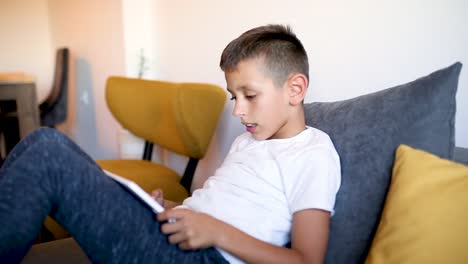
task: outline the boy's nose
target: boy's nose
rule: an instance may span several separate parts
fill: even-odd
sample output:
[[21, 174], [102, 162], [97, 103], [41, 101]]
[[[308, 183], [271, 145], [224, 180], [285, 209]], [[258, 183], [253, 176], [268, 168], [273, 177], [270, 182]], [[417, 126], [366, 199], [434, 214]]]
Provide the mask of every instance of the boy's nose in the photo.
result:
[[245, 111], [243, 109], [245, 108], [241, 107], [241, 104], [237, 101], [234, 106], [234, 108], [232, 112], [232, 115], [235, 117], [239, 117], [245, 115]]

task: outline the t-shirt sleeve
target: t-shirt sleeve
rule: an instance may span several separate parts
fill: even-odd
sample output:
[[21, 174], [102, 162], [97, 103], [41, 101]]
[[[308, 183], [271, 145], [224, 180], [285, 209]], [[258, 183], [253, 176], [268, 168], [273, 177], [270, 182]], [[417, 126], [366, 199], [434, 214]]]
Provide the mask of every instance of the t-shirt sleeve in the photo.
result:
[[336, 196], [341, 182], [341, 175], [339, 158], [335, 150], [327, 147], [315, 147], [310, 149], [305, 149], [292, 157], [290, 165], [284, 179], [286, 196], [289, 207], [292, 214], [298, 211], [306, 209], [320, 209], [330, 211], [333, 215]]

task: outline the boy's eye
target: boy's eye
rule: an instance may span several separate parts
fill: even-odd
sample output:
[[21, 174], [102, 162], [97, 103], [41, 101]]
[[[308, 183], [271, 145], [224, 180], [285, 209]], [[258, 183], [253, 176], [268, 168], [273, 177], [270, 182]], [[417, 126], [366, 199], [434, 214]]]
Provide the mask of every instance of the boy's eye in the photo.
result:
[[255, 98], [257, 96], [255, 95], [246, 95], [245, 97], [249, 100], [251, 100]]
[[236, 100], [236, 97], [235, 96], [231, 96], [230, 100]]

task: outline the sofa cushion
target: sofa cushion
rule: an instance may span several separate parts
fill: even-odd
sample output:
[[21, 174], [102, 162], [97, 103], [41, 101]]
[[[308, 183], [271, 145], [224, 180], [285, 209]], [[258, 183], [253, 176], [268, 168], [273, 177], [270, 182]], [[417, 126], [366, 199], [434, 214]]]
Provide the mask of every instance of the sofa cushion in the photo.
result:
[[380, 222], [365, 264], [374, 264], [385, 263], [389, 264], [410, 263], [466, 263], [468, 259], [468, 252], [465, 247], [468, 243], [468, 237], [463, 230], [467, 230], [468, 208], [468, 166], [443, 159], [429, 153], [409, 147], [402, 144], [397, 150], [395, 163], [389, 190]]
[[409, 83], [351, 99], [337, 102], [319, 102], [304, 104], [307, 124], [322, 130], [330, 135], [340, 156], [342, 172], [342, 183], [336, 199], [335, 214], [332, 219], [329, 244], [326, 259], [326, 263], [363, 263], [376, 230], [388, 187], [396, 149], [398, 145], [404, 144], [430, 152], [444, 158], [451, 158], [453, 154], [454, 140], [455, 97], [462, 63], [456, 63], [451, 66], [438, 71]]

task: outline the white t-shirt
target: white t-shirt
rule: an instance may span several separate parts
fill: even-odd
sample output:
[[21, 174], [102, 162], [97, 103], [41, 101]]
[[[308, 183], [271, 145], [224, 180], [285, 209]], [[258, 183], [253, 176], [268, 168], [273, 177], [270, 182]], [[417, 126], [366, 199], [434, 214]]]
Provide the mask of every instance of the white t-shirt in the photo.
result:
[[[328, 135], [317, 129], [309, 127], [294, 137], [285, 139], [274, 139], [259, 141], [253, 139], [250, 133], [245, 133], [236, 138], [226, 158], [221, 166], [205, 183], [202, 189], [196, 190], [193, 195], [184, 201], [183, 205], [200, 212], [208, 214], [235, 227], [260, 240], [282, 247], [290, 241], [290, 232], [292, 227], [293, 213], [301, 210], [314, 208], [333, 212], [335, 197], [340, 185], [340, 166], [339, 157]], [[231, 263], [243, 263], [241, 260], [220, 249], [218, 249], [225, 258]]]

